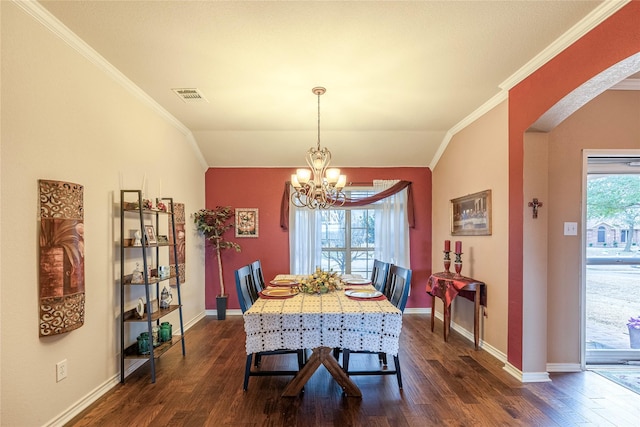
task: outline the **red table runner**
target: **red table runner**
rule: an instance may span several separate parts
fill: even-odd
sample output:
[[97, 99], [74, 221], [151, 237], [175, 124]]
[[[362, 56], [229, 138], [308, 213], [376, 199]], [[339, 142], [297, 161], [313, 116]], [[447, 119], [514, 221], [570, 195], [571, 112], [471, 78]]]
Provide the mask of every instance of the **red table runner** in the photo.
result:
[[458, 295], [462, 296], [473, 301], [475, 290], [465, 290], [466, 286], [473, 285], [480, 286], [480, 305], [486, 306], [486, 287], [483, 282], [478, 281], [474, 279], [462, 276], [455, 276], [453, 273], [442, 272], [432, 274], [429, 278], [426, 287], [426, 292], [441, 299], [445, 303], [447, 307], [451, 304], [452, 300]]

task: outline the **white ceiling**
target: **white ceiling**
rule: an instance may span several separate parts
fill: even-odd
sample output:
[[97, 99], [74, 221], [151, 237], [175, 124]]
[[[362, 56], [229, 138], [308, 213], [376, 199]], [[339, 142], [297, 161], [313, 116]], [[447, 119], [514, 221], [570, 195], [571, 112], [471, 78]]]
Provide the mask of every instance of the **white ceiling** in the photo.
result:
[[[429, 166], [458, 125], [507, 87], [518, 72], [573, 27], [591, 19], [605, 5], [600, 1], [532, 1], [286, 2], [148, 1], [43, 1], [39, 3], [191, 131], [209, 166], [226, 167], [290, 167], [303, 166], [303, 153], [317, 141], [317, 98], [310, 90], [317, 85], [328, 88], [321, 98], [321, 143], [332, 151], [335, 166]], [[185, 103], [171, 89], [176, 88], [198, 88], [209, 102]]]

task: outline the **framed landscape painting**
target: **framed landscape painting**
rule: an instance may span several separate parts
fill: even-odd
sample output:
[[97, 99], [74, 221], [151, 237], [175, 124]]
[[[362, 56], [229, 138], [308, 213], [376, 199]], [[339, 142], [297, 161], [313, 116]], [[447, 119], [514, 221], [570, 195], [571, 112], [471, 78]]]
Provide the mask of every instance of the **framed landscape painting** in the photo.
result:
[[451, 227], [451, 235], [472, 236], [491, 235], [491, 190], [484, 191], [472, 194], [451, 200], [451, 211], [450, 215]]

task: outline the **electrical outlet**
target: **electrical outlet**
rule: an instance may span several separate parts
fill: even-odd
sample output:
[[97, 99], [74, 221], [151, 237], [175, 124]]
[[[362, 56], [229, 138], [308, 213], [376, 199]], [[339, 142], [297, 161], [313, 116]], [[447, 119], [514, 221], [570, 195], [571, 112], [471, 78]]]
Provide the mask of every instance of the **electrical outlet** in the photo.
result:
[[67, 376], [67, 360], [65, 359], [56, 364], [56, 382], [58, 382], [66, 378]]

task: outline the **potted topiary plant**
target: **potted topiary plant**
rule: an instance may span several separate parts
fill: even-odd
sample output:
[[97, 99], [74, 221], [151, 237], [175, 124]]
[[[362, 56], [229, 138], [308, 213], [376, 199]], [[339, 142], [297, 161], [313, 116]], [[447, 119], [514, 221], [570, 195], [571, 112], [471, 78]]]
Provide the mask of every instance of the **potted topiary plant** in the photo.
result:
[[633, 349], [640, 349], [640, 316], [636, 318], [631, 317], [627, 324], [629, 332], [630, 340], [630, 347]]
[[192, 215], [197, 229], [213, 246], [218, 263], [220, 289], [220, 293], [216, 298], [218, 320], [224, 320], [226, 316], [227, 298], [228, 296], [225, 291], [222, 266], [221, 251], [232, 248], [239, 252], [241, 249], [237, 243], [225, 240], [224, 234], [229, 230], [233, 228], [233, 220], [234, 214], [230, 206], [218, 206], [214, 209], [202, 209]]

